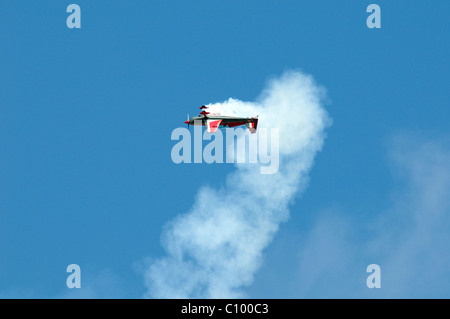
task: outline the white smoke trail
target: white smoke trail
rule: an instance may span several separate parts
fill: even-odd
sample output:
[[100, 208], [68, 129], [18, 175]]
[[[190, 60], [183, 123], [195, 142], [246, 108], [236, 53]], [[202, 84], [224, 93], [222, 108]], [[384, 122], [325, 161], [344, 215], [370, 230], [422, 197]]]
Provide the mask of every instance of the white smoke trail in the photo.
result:
[[271, 80], [259, 99], [252, 103], [231, 99], [223, 103], [211, 104], [208, 111], [247, 116], [259, 115], [259, 127], [279, 128], [279, 143], [280, 165], [278, 173], [271, 175], [261, 175], [257, 165], [238, 166], [236, 171], [227, 176], [226, 185], [214, 189], [208, 186], [200, 188], [194, 205], [188, 213], [180, 215], [166, 227], [163, 237], [163, 244], [167, 252], [166, 256], [151, 263], [145, 273], [145, 283], [148, 289], [144, 297], [169, 298], [235, 298], [244, 297], [241, 288], [251, 284], [255, 273], [261, 265], [263, 251], [272, 240], [281, 222], [286, 221], [289, 215], [288, 206], [297, 194], [302, 191], [307, 181], [307, 174], [313, 164], [314, 156], [322, 147], [325, 136], [324, 130], [330, 123], [327, 113], [321, 105], [324, 93], [311, 77], [298, 72], [291, 71], [285, 73], [279, 78]]

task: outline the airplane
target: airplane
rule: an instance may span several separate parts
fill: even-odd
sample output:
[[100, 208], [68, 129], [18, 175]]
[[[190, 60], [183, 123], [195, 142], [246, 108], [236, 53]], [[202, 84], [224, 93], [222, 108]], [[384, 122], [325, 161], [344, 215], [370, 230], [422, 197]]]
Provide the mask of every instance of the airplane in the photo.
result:
[[252, 134], [256, 133], [258, 122], [258, 116], [254, 117], [242, 117], [226, 116], [218, 114], [209, 114], [211, 113], [204, 110], [209, 108], [203, 105], [199, 108], [203, 111], [200, 112], [201, 115], [190, 118], [188, 113], [187, 121], [183, 122], [188, 125], [199, 125], [206, 126], [207, 133], [212, 133], [216, 132], [219, 127], [233, 127], [243, 125], [247, 127]]

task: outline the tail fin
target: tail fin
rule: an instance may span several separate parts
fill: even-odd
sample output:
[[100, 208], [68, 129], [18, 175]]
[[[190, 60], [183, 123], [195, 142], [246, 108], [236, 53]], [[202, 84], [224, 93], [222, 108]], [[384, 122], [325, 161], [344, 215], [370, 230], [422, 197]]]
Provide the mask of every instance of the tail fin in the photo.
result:
[[258, 122], [258, 118], [252, 118], [251, 121], [245, 124], [246, 126], [252, 134], [256, 133]]

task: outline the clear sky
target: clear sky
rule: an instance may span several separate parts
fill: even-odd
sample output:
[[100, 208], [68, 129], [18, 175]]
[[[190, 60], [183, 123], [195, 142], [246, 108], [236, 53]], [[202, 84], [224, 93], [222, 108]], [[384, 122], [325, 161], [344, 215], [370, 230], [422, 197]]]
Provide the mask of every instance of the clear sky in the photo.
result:
[[[290, 69], [311, 75], [327, 92], [324, 106], [332, 120], [322, 151], [317, 154], [306, 188], [289, 203], [290, 218], [282, 224], [263, 253], [262, 261], [251, 280], [241, 288], [248, 298], [362, 297], [450, 297], [450, 212], [449, 57], [450, 3], [446, 1], [255, 1], [107, 1], [103, 0], [51, 1], [1, 0], [0, 5], [0, 227], [0, 297], [50, 298], [77, 297], [106, 297], [139, 298], [147, 295], [144, 272], [148, 265], [167, 254], [160, 241], [168, 222], [192, 208], [199, 189], [206, 184], [221, 189], [228, 175], [237, 169], [231, 164], [173, 164], [171, 132], [186, 120], [186, 114], [197, 115], [199, 105], [224, 101], [231, 97], [245, 101], [255, 101], [270, 79]], [[79, 264], [82, 275], [82, 289], [66, 288], [67, 265]], [[73, 2], [81, 7], [81, 29], [68, 29], [66, 7]], [[366, 7], [373, 2], [381, 7], [381, 29], [368, 29]], [[381, 289], [368, 289], [366, 283], [368, 264], [378, 264], [381, 269]]]

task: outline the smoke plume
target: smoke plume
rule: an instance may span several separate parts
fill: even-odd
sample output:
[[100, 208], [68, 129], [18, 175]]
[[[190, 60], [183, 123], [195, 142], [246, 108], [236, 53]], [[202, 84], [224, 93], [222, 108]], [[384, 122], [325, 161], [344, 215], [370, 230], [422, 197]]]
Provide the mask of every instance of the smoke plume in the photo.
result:
[[275, 174], [261, 174], [258, 165], [237, 165], [235, 170], [227, 176], [225, 185], [204, 186], [198, 191], [194, 205], [187, 213], [181, 214], [168, 224], [163, 233], [162, 243], [168, 255], [151, 262], [144, 274], [147, 291], [144, 297], [165, 298], [236, 298], [245, 297], [241, 288], [252, 284], [255, 272], [259, 269], [263, 259], [263, 251], [273, 239], [281, 223], [289, 218], [289, 205], [307, 184], [308, 173], [312, 166], [316, 154], [323, 146], [326, 128], [331, 122], [322, 105], [325, 96], [324, 89], [317, 85], [311, 76], [295, 71], [288, 71], [278, 78], [272, 79], [255, 102], [244, 102], [232, 98], [222, 103], [210, 104], [208, 111], [213, 112], [246, 116], [259, 116], [259, 128], [279, 128], [279, 171]]

